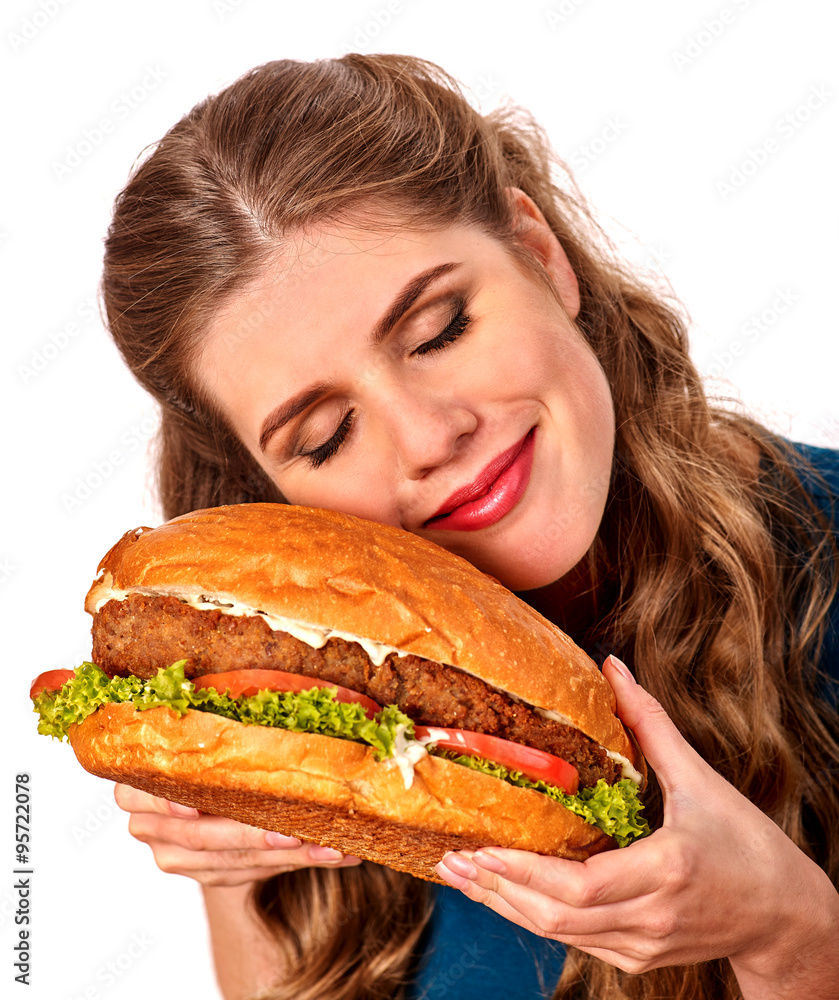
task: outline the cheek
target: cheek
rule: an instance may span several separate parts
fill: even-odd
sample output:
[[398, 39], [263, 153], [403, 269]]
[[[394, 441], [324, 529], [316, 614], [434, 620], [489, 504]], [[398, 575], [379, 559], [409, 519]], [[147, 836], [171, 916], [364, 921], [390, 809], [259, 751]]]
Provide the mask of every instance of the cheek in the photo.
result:
[[609, 385], [605, 373], [594, 355], [587, 352], [569, 374], [568, 382], [570, 402], [575, 412], [581, 433], [586, 436], [594, 450], [595, 455], [607, 449], [611, 454], [614, 437], [615, 423], [613, 402]]
[[595, 355], [581, 339], [575, 338], [573, 342], [568, 342], [556, 358], [545, 397], [555, 430], [562, 477], [568, 489], [563, 506], [577, 512], [578, 522], [576, 526], [582, 535], [593, 535], [599, 525], [605, 505], [611, 480], [615, 433], [615, 417], [610, 387], [605, 373]]
[[[274, 481], [290, 504], [334, 510], [380, 523], [401, 526], [395, 511], [395, 504], [382, 485], [387, 481], [382, 470], [362, 468], [357, 461], [349, 474], [326, 473], [322, 471], [313, 475], [306, 475], [305, 471], [274, 476]], [[376, 488], [370, 488], [370, 483], [377, 483]]]
[[570, 435], [576, 446], [580, 487], [590, 502], [592, 515], [600, 516], [606, 499], [611, 478], [615, 431], [615, 421], [612, 397], [606, 376], [594, 355], [587, 351], [568, 374], [567, 415]]
[[521, 342], [519, 351], [505, 359], [503, 384], [511, 391], [527, 391], [547, 404], [572, 438], [586, 441], [591, 449], [591, 459], [595, 461], [606, 452], [610, 458], [614, 435], [614, 412], [611, 391], [605, 373], [596, 356], [577, 329], [544, 324], [529, 345]]
[[561, 394], [568, 402], [568, 406], [582, 418], [591, 422], [593, 426], [613, 426], [614, 420], [611, 392], [606, 375], [598, 359], [582, 335], [575, 330], [567, 330], [563, 335], [544, 345], [542, 361], [546, 385], [556, 393]]

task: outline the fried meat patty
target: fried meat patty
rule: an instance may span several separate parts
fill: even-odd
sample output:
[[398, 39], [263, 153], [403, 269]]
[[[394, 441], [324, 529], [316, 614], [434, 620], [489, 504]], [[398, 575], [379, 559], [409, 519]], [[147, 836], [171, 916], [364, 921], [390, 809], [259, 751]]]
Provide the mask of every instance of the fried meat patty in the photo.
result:
[[190, 678], [223, 671], [252, 668], [281, 670], [328, 681], [362, 692], [381, 705], [395, 703], [418, 724], [458, 728], [499, 736], [552, 753], [573, 763], [579, 771], [581, 788], [593, 785], [601, 776], [611, 784], [621, 776], [621, 768], [599, 745], [573, 727], [544, 718], [483, 681], [456, 668], [417, 656], [389, 654], [380, 666], [373, 664], [360, 644], [332, 637], [319, 650], [285, 632], [273, 630], [261, 617], [228, 615], [219, 610], [198, 610], [174, 597], [129, 594], [124, 601], [110, 600], [94, 615], [92, 659], [110, 676], [134, 674], [148, 679], [178, 659], [186, 659], [185, 674]]

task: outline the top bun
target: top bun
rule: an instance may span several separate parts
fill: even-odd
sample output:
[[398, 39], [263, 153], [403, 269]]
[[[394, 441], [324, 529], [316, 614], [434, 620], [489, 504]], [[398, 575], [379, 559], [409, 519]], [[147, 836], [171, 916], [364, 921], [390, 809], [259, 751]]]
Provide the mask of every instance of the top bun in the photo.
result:
[[472, 673], [491, 685], [536, 707], [558, 712], [583, 733], [642, 769], [640, 754], [616, 716], [614, 692], [593, 661], [558, 628], [491, 577], [461, 557], [407, 531], [330, 510], [282, 504], [252, 503], [198, 510], [175, 518], [155, 529], [139, 528], [126, 532], [101, 561], [97, 578], [87, 594], [85, 606], [90, 613], [114, 590], [238, 602], [259, 611], [357, 635]]

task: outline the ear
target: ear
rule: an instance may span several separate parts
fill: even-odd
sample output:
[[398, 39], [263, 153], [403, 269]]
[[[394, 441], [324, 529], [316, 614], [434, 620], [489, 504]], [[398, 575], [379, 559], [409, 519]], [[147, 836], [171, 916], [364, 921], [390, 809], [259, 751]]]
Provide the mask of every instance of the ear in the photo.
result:
[[579, 312], [580, 304], [579, 288], [576, 276], [561, 245], [537, 205], [524, 191], [516, 187], [506, 187], [505, 192], [513, 207], [519, 241], [536, 256], [554, 282], [565, 310], [571, 319], [575, 319]]

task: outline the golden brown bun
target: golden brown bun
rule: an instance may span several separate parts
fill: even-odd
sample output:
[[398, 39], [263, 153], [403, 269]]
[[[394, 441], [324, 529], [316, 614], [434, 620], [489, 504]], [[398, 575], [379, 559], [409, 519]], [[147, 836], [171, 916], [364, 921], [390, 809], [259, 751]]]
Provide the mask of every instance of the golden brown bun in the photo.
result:
[[592, 660], [552, 623], [466, 560], [408, 531], [328, 510], [279, 504], [256, 503], [199, 510], [174, 519], [157, 528], [129, 530], [102, 560], [84, 605], [91, 615], [109, 588], [186, 597], [206, 595], [218, 600], [234, 600], [265, 612], [363, 636], [431, 660], [457, 667], [535, 706], [561, 713], [571, 724], [608, 749], [625, 756], [644, 774], [643, 758], [614, 713], [616, 704], [613, 691]]
[[412, 787], [406, 790], [398, 769], [375, 761], [372, 749], [350, 741], [246, 724], [191, 709], [183, 718], [166, 706], [137, 712], [130, 704], [108, 704], [69, 728], [69, 738], [79, 762], [90, 772], [208, 812], [331, 847], [428, 880], [441, 882], [433, 869], [447, 851], [498, 845], [580, 860], [616, 845], [609, 836], [541, 793], [517, 787], [435, 756], [424, 757], [416, 766]]

